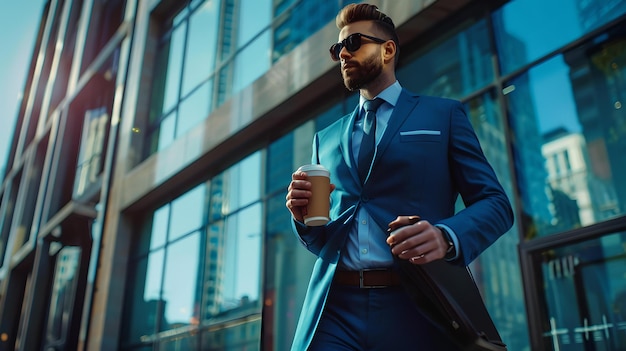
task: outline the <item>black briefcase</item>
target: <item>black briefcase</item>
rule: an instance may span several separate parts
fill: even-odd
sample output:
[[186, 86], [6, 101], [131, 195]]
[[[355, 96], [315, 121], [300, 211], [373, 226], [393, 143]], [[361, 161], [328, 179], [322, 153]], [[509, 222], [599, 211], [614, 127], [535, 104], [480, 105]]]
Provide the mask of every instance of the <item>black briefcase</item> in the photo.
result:
[[462, 350], [471, 351], [485, 350], [498, 351], [507, 351], [506, 346], [503, 342], [485, 306], [479, 291], [468, 267], [456, 266], [443, 260], [439, 260], [420, 265], [414, 265], [406, 260], [396, 259], [396, 263], [405, 288], [418, 306], [431, 321], [442, 328], [458, 345]]

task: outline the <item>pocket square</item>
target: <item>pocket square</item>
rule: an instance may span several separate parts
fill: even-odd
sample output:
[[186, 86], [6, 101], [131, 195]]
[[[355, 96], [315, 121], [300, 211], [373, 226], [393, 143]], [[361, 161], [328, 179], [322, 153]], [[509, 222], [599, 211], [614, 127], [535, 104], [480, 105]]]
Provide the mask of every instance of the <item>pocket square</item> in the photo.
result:
[[441, 135], [441, 131], [437, 130], [414, 130], [412, 131], [402, 131], [401, 130], [400, 135], [404, 136], [413, 135]]

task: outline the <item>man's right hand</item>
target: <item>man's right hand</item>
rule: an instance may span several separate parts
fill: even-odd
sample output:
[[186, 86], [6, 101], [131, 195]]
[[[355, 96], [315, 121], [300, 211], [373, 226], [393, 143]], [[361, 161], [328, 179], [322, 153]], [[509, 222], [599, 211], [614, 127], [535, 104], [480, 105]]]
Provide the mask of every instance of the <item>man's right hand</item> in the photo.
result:
[[297, 171], [292, 174], [292, 180], [288, 188], [288, 192], [286, 198], [286, 206], [291, 213], [294, 219], [302, 223], [304, 222], [304, 217], [307, 213], [307, 204], [312, 194], [311, 189], [311, 184], [307, 179], [307, 175], [305, 172]]
[[[297, 171], [292, 174], [292, 180], [288, 188], [288, 192], [286, 198], [286, 206], [291, 213], [293, 218], [299, 222], [304, 223], [304, 216], [307, 215], [307, 207], [309, 199], [312, 195], [311, 189], [312, 185], [307, 179], [307, 175], [305, 172]], [[336, 186], [331, 183], [330, 186], [330, 194], [335, 190]]]

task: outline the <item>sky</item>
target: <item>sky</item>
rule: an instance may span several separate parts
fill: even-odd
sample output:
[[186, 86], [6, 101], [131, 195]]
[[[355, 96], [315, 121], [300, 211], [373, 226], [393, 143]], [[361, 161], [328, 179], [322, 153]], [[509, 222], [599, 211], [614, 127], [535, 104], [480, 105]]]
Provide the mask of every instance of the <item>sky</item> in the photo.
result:
[[0, 184], [4, 174], [9, 150], [15, 125], [15, 121], [22, 91], [25, 83], [27, 71], [30, 64], [36, 37], [45, 1], [41, 0], [0, 0]]

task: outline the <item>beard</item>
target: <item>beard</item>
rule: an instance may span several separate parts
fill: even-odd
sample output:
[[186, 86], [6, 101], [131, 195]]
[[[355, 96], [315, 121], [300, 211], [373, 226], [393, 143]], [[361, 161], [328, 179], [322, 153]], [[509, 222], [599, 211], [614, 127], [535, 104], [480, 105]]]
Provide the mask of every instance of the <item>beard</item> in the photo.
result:
[[373, 54], [364, 60], [363, 63], [355, 63], [351, 62], [351, 64], [356, 65], [348, 72], [343, 70], [341, 71], [345, 87], [350, 91], [358, 90], [365, 87], [379, 77], [382, 72], [383, 68], [379, 54]]

